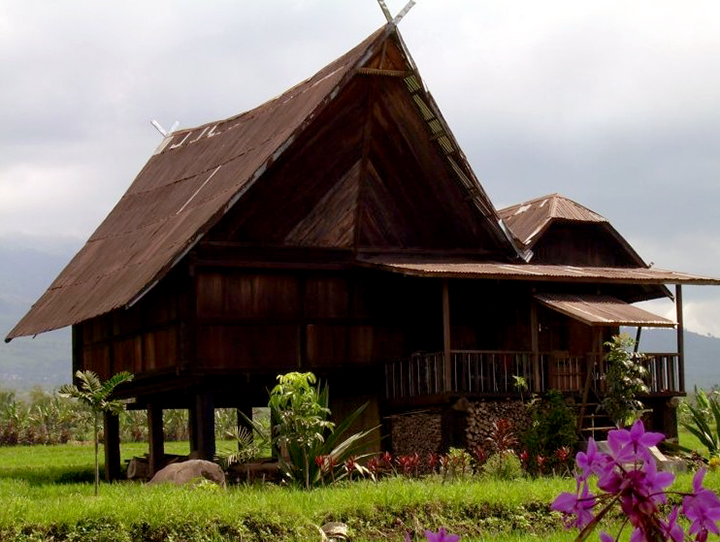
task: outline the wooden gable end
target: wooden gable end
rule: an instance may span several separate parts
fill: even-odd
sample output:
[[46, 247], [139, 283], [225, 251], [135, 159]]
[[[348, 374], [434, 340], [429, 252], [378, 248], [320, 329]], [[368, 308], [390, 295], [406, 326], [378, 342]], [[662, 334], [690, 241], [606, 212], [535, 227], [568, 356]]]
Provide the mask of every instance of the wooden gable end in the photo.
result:
[[405, 77], [413, 69], [391, 35], [378, 50], [283, 155], [243, 197], [210, 234], [208, 242], [224, 241], [254, 246], [335, 248], [362, 251], [448, 251], [482, 255], [505, 259], [513, 257], [492, 228], [494, 217], [486, 216], [473, 204], [471, 195], [458, 179], [407, 84]]
[[557, 220], [552, 222], [534, 244], [532, 248], [534, 254], [532, 263], [545, 264], [572, 265], [602, 267], [645, 267], [645, 264], [626, 242], [620, 241], [608, 223], [582, 223], [569, 221]]
[[258, 246], [311, 246], [327, 248], [351, 248], [354, 240], [355, 211], [361, 155], [362, 131], [365, 120], [367, 86], [360, 80], [351, 82], [344, 90], [300, 136], [276, 163], [272, 165], [259, 181], [235, 206], [211, 232], [208, 241], [228, 241]]
[[366, 153], [367, 159], [361, 194], [358, 245], [360, 249], [409, 249], [454, 250], [463, 249], [480, 252], [499, 252], [499, 248], [487, 232], [485, 219], [472, 207], [468, 196], [455, 177], [417, 108], [401, 79], [378, 77], [373, 81], [375, 94], [370, 113], [371, 124]]

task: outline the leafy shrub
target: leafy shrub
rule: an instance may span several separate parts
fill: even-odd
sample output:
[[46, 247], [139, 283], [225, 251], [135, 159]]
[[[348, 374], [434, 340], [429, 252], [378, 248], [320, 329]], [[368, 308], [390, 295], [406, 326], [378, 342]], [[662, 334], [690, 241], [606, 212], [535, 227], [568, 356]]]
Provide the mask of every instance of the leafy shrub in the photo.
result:
[[618, 426], [630, 426], [639, 418], [644, 407], [641, 401], [636, 398], [639, 393], [646, 393], [650, 390], [644, 382], [647, 375], [647, 370], [643, 365], [644, 355], [630, 351], [635, 342], [628, 334], [619, 334], [604, 344], [610, 349], [605, 358], [608, 364], [606, 376], [607, 387], [606, 396], [601, 403], [608, 414]]
[[499, 453], [495, 453], [488, 458], [483, 467], [483, 473], [487, 476], [502, 480], [511, 480], [523, 477], [523, 468], [520, 460], [514, 452], [510, 451]]
[[[323, 483], [327, 480], [338, 480], [348, 475], [345, 463], [363, 445], [363, 441], [375, 428], [345, 436], [346, 432], [367, 407], [367, 402], [336, 426], [329, 419], [332, 411], [328, 408], [329, 392], [327, 385], [322, 388], [316, 386], [316, 377], [311, 373], [291, 372], [277, 377], [279, 382], [270, 393], [269, 404], [274, 437], [272, 445], [282, 451], [278, 459], [280, 469], [289, 481], [301, 484], [306, 488]], [[258, 422], [245, 418], [256, 432], [262, 434], [264, 429]]]
[[539, 457], [552, 462], [558, 461], [563, 462], [570, 454], [558, 454], [557, 451], [563, 449], [574, 450], [578, 442], [576, 416], [559, 391], [555, 390], [549, 390], [543, 399], [530, 404], [531, 424], [521, 439], [526, 459], [526, 469], [532, 473], [542, 473], [545, 466], [550, 468], [554, 465], [542, 465], [542, 460], [538, 461]]
[[462, 478], [473, 473], [473, 459], [470, 453], [463, 449], [459, 448], [451, 447], [446, 455], [441, 459], [445, 476], [451, 478]]
[[490, 435], [486, 440], [494, 451], [501, 454], [507, 451], [514, 450], [518, 443], [518, 441], [511, 421], [505, 418], [499, 418], [492, 423]]

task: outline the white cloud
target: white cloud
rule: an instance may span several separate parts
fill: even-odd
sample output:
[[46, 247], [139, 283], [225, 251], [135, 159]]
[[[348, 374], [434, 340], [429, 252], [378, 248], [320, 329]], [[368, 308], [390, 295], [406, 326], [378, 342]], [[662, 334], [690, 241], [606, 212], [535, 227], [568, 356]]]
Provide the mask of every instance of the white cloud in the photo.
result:
[[[680, 4], [674, 0], [634, 1], [519, 0], [513, 1], [421, 0], [400, 24], [403, 36], [433, 94], [490, 195], [504, 206], [557, 190], [608, 217], [645, 258], [663, 267], [720, 276], [720, 245], [715, 206], [720, 199], [719, 110], [716, 104], [720, 89], [720, 2], [706, 0]], [[56, 2], [0, 0], [0, 102], [0, 212], [0, 236], [18, 232], [44, 236], [64, 231], [85, 239], [110, 209], [160, 140], [148, 123], [154, 117], [167, 127], [179, 119], [184, 127], [235, 114], [259, 104], [306, 77], [360, 41], [385, 21], [373, 0], [278, 0], [259, 2], [153, 0], [115, 4], [84, 0]], [[713, 300], [688, 308], [690, 317], [709, 322]], [[405, 0], [389, 0], [393, 14], [405, 6]]]

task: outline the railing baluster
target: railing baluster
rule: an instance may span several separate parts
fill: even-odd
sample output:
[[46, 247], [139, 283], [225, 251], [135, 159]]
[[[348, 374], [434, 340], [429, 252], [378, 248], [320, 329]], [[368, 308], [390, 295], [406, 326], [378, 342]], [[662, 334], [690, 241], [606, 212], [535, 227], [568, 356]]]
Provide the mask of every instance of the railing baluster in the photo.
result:
[[[522, 376], [532, 390], [536, 388], [536, 375], [540, 380], [539, 389], [546, 390], [548, 386], [549, 364], [554, 364], [555, 378], [552, 385], [562, 391], [578, 391], [584, 388], [583, 370], [589, 369], [593, 387], [601, 395], [605, 390], [605, 361], [603, 356], [594, 354], [553, 358], [547, 353], [539, 353], [538, 360], [540, 365], [538, 375], [534, 374], [531, 352], [512, 352], [460, 350], [451, 352], [451, 382], [445, 382], [446, 376], [444, 372], [445, 360], [443, 352], [417, 353], [404, 359], [390, 361], [384, 366], [385, 394], [389, 400], [400, 401], [410, 398], [443, 393], [448, 383], [453, 392], [473, 394], [515, 393], [513, 375]], [[651, 393], [680, 393], [679, 357], [677, 353], [665, 354], [646, 354], [647, 383]]]

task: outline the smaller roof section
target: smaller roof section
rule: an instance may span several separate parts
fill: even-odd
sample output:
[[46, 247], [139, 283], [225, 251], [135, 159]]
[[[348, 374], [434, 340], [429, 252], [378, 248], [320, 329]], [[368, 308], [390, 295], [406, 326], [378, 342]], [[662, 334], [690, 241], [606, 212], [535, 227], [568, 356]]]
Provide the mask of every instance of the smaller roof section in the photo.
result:
[[516, 238], [522, 243], [525, 249], [534, 252], [530, 263], [545, 264], [618, 267], [649, 267], [628, 242], [610, 223], [605, 217], [559, 194], [553, 194], [500, 210], [498, 213]]
[[511, 230], [524, 245], [531, 246], [554, 219], [587, 223], [610, 223], [606, 218], [583, 206], [557, 193], [542, 197], [499, 210], [499, 214]]
[[543, 293], [533, 296], [544, 305], [558, 312], [591, 326], [629, 326], [652, 327], [675, 327], [675, 322], [659, 316], [610, 296], [594, 295], [560, 294]]

